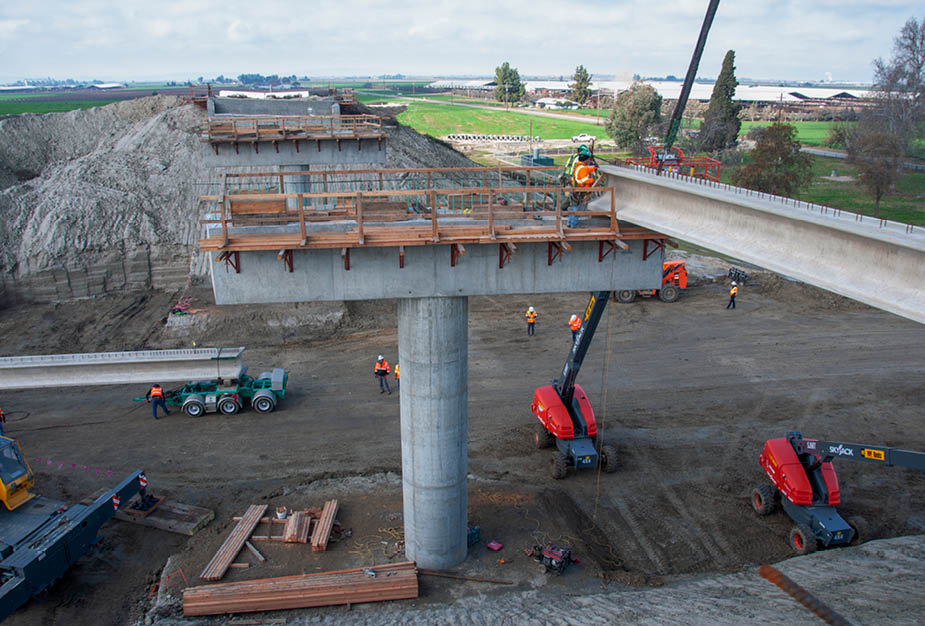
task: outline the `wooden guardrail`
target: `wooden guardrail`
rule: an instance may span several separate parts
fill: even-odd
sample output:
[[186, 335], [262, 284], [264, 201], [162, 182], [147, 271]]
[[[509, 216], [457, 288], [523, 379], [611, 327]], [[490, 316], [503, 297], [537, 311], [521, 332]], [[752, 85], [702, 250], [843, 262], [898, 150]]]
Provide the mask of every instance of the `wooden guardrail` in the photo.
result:
[[211, 143], [224, 142], [249, 142], [303, 139], [339, 139], [361, 137], [377, 138], [382, 136], [381, 118], [373, 115], [312, 115], [308, 116], [212, 116], [202, 124], [202, 141]]

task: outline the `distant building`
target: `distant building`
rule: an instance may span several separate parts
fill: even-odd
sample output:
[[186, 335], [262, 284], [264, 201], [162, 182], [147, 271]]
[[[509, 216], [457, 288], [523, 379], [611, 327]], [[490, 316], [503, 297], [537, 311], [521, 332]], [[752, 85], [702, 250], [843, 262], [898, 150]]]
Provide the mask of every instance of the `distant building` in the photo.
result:
[[573, 101], [564, 98], [546, 97], [536, 99], [535, 104], [538, 108], [551, 109], [576, 109], [581, 108], [579, 104]]

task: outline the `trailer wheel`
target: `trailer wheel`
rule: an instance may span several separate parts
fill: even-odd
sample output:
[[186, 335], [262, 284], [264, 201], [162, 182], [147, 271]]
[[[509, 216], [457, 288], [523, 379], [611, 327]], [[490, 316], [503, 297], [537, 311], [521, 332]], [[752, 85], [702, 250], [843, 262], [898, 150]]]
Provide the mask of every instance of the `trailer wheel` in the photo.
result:
[[632, 290], [621, 290], [616, 292], [616, 298], [619, 302], [624, 303], [630, 303], [634, 301], [636, 297], [636, 291]]
[[806, 524], [797, 524], [790, 532], [790, 543], [798, 555], [803, 555], [810, 554], [816, 551], [817, 547], [817, 540], [811, 529]]
[[228, 396], [221, 399], [218, 404], [218, 409], [222, 414], [229, 415], [234, 415], [239, 411], [240, 407], [236, 400], [232, 397]]
[[659, 292], [659, 296], [662, 301], [670, 303], [671, 302], [675, 302], [680, 297], [680, 289], [676, 286], [672, 284], [667, 284], [662, 286]]
[[205, 408], [203, 404], [198, 401], [195, 400], [191, 401], [187, 401], [183, 406], [183, 412], [187, 414], [190, 417], [196, 418], [200, 417], [205, 414]]
[[762, 485], [753, 489], [751, 496], [751, 505], [757, 514], [763, 516], [771, 514], [775, 511], [777, 503], [777, 497], [776, 499], [777, 490], [770, 485]]
[[561, 479], [565, 477], [567, 473], [568, 461], [567, 457], [561, 451], [555, 451], [551, 457], [550, 462], [551, 475], [555, 479]]
[[260, 395], [254, 397], [252, 402], [254, 409], [260, 413], [267, 413], [272, 412], [275, 408], [275, 403], [272, 398], [266, 395]]
[[853, 516], [848, 518], [847, 522], [854, 531], [854, 535], [849, 545], [858, 545], [871, 539], [872, 539], [872, 532], [869, 524], [866, 519], [860, 516]]
[[600, 449], [600, 461], [602, 469], [606, 473], [614, 473], [618, 468], [618, 459], [616, 450], [614, 446], [607, 444], [603, 444]]
[[535, 445], [537, 449], [542, 449], [551, 447], [554, 441], [554, 436], [541, 424], [537, 424], [535, 428]]

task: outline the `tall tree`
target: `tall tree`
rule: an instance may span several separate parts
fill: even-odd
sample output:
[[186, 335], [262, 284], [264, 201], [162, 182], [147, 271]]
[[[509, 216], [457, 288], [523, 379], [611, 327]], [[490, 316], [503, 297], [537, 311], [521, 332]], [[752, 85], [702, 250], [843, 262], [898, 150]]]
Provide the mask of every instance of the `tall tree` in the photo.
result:
[[520, 101], [523, 97], [526, 89], [520, 79], [518, 70], [515, 68], [511, 68], [509, 62], [504, 62], [502, 65], [496, 68], [495, 77], [496, 86], [495, 89], [495, 96], [498, 101], [509, 103]]
[[877, 114], [881, 121], [887, 123], [891, 131], [906, 139], [903, 143], [904, 153], [912, 148], [914, 135], [922, 135], [923, 127], [915, 123], [925, 120], [925, 18], [920, 22], [914, 18], [909, 18], [894, 41], [893, 56], [888, 61], [878, 58], [873, 62], [875, 83], [877, 91]]
[[790, 196], [810, 182], [812, 161], [810, 156], [800, 151], [801, 146], [796, 140], [797, 130], [793, 125], [775, 122], [757, 133], [756, 148], [749, 154], [747, 164], [733, 173], [732, 179], [735, 185], [782, 196]]
[[734, 100], [736, 88], [739, 84], [735, 76], [735, 54], [734, 50], [728, 50], [725, 56], [721, 71], [715, 83], [704, 121], [700, 128], [699, 141], [700, 148], [705, 151], [718, 151], [735, 145], [741, 125], [741, 121], [738, 116], [742, 105]]
[[574, 83], [570, 84], [569, 87], [572, 91], [572, 99], [579, 104], [583, 104], [587, 101], [591, 94], [590, 86], [591, 78], [589, 73], [583, 65], [579, 65], [576, 70], [573, 76]]
[[894, 187], [901, 173], [905, 138], [891, 129], [889, 123], [882, 118], [872, 117], [868, 114], [864, 116], [852, 130], [848, 139], [848, 160], [858, 168], [858, 183], [875, 198], [874, 216], [879, 218], [880, 200]]
[[635, 81], [630, 88], [619, 93], [615, 100], [614, 107], [606, 124], [607, 133], [614, 139], [618, 146], [631, 149], [636, 152], [641, 151], [643, 143], [643, 138], [647, 136], [650, 128], [661, 121], [661, 111], [662, 97], [650, 86]]

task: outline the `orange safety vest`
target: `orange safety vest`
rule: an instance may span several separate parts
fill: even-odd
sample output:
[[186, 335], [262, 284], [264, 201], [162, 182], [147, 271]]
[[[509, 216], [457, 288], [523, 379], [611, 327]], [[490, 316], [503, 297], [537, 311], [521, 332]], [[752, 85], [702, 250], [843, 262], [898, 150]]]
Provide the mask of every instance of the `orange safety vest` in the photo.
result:
[[394, 378], [397, 380], [401, 379], [400, 378], [400, 365], [401, 364], [397, 363], [396, 364], [394, 372]]
[[730, 296], [733, 296], [737, 294], [737, 290], [738, 290], [737, 286], [732, 286], [730, 289]]
[[164, 398], [164, 394], [162, 388], [159, 386], [155, 386], [151, 388], [149, 394], [151, 398], [157, 397]]
[[573, 182], [575, 186], [588, 187], [592, 186], [594, 182], [593, 173], [599, 168], [596, 166], [591, 166], [580, 163], [575, 169], [573, 175]]
[[582, 322], [581, 318], [577, 318], [573, 321], [570, 320], [569, 325], [571, 330], [574, 331], [578, 331], [581, 327]]
[[381, 375], [387, 375], [390, 371], [390, 367], [388, 362], [384, 359], [381, 361], [377, 361], [374, 369], [374, 373]]
[[525, 314], [528, 323], [535, 323], [537, 317], [537, 313], [535, 311], [533, 312], [528, 311]]

